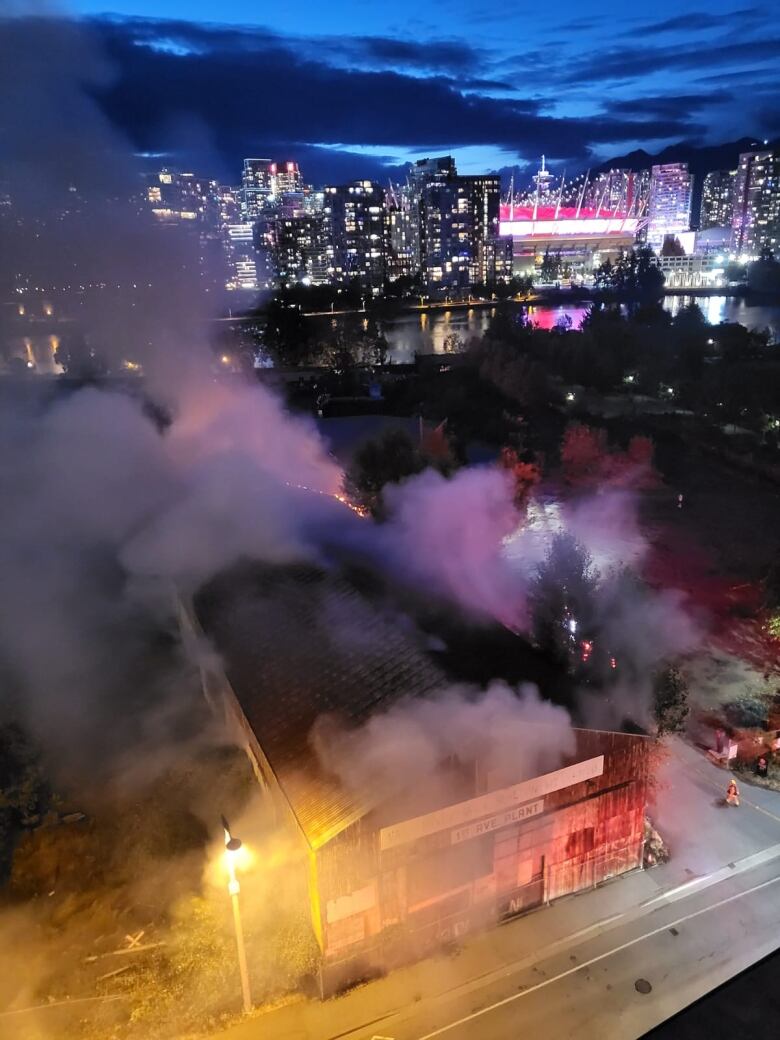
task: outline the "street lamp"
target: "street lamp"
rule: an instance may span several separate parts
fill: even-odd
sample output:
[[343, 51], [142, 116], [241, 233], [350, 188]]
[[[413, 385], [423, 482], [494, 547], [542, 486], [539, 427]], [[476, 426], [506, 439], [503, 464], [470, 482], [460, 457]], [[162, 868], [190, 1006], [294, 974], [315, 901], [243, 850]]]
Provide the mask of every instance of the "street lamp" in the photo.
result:
[[231, 899], [242, 991], [243, 1009], [246, 1014], [252, 1007], [246, 952], [240, 914], [239, 899], [240, 885], [236, 875], [236, 856], [242, 846], [241, 840], [231, 834], [228, 822], [223, 815], [221, 819], [224, 832], [225, 857], [228, 873], [228, 889]]

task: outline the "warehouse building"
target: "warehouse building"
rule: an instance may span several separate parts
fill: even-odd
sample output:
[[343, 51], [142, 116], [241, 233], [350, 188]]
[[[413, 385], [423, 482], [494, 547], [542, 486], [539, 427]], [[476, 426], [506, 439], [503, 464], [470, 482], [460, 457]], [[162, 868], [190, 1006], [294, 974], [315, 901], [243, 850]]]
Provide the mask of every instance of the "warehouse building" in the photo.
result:
[[[499, 785], [484, 762], [453, 762], [444, 782], [409, 798], [377, 802], [375, 791], [348, 791], [320, 765], [309, 738], [313, 724], [325, 714], [356, 725], [400, 699], [430, 695], [448, 683], [416, 636], [341, 577], [311, 566], [243, 566], [212, 581], [198, 596], [193, 609], [182, 608], [182, 624], [188, 639], [204, 629], [220, 653], [224, 671], [211, 655], [202, 665], [203, 692], [234, 729], [279, 821], [298, 836], [308, 872], [312, 925], [321, 948], [321, 992], [330, 993], [346, 983], [422, 955], [491, 922], [497, 922], [641, 866], [649, 748], [647, 737], [578, 729], [555, 769]], [[540, 735], [529, 725], [529, 742]]]

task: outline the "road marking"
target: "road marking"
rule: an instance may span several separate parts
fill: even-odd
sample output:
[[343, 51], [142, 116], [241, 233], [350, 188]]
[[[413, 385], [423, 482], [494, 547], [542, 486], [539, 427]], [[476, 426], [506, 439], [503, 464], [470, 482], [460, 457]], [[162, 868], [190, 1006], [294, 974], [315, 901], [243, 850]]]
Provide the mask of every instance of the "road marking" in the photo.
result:
[[676, 901], [686, 895], [694, 888], [702, 890], [756, 868], [780, 856], [780, 843], [766, 848], [710, 873], [698, 876], [670, 889], [664, 890], [638, 904], [643, 911], [658, 903], [665, 902], [670, 903]]
[[522, 998], [610, 957], [643, 941], [720, 907], [774, 884], [780, 882], [780, 875], [691, 913], [643, 934], [589, 960], [566, 970], [558, 975], [545, 980], [463, 1017], [422, 1036], [417, 1040], [430, 1040], [458, 1027], [483, 1016], [488, 1013]]

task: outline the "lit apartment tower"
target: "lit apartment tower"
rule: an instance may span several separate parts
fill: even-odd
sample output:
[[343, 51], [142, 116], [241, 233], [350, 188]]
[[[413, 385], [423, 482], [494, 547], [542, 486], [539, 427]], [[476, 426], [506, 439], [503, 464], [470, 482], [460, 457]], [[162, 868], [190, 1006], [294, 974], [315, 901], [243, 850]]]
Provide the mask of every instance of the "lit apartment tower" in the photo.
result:
[[272, 164], [276, 167], [273, 177], [273, 195], [278, 196], [288, 193], [298, 193], [303, 191], [303, 183], [301, 173], [297, 162], [291, 161]]
[[242, 201], [242, 188], [223, 185], [217, 185], [218, 220], [221, 226], [239, 223], [241, 219]]
[[463, 176], [446, 174], [426, 178], [420, 192], [420, 249], [423, 278], [429, 291], [466, 288], [473, 283], [493, 281], [496, 275], [495, 264], [496, 250], [492, 241], [497, 235], [500, 196], [500, 179], [498, 175]]
[[218, 187], [215, 181], [198, 177], [191, 173], [180, 173], [163, 169], [146, 178], [146, 199], [155, 218], [162, 224], [183, 224], [216, 226], [218, 222]]
[[242, 178], [242, 189], [243, 193], [242, 206], [244, 218], [251, 221], [257, 218], [267, 206], [274, 193], [274, 186], [276, 170], [276, 163], [269, 159], [249, 158], [244, 159]]
[[387, 276], [392, 281], [403, 276], [412, 276], [420, 270], [420, 236], [419, 199], [409, 184], [402, 187], [392, 186], [386, 197], [387, 217]]
[[305, 284], [322, 284], [328, 281], [328, 256], [325, 217], [323, 213], [297, 213], [293, 215], [280, 214], [274, 222], [274, 253], [277, 279], [282, 284], [301, 282]]
[[706, 174], [703, 183], [699, 226], [701, 230], [719, 227], [730, 227], [732, 223], [733, 211], [733, 201], [736, 171], [718, 170]]
[[666, 236], [675, 236], [689, 230], [692, 190], [692, 177], [689, 172], [687, 163], [668, 164], [652, 166], [648, 212], [647, 235], [647, 244], [657, 251], [661, 248]]
[[224, 237], [227, 271], [226, 289], [230, 291], [256, 291], [260, 286], [258, 267], [258, 258], [254, 240], [254, 229], [251, 222], [224, 226]]
[[333, 284], [345, 283], [357, 278], [366, 287], [377, 293], [381, 290], [385, 276], [385, 200], [383, 188], [370, 181], [357, 181], [341, 186], [325, 187], [323, 212], [325, 216], [328, 236], [328, 278]]
[[284, 194], [303, 192], [302, 176], [298, 164], [292, 161], [278, 162], [267, 159], [251, 159], [244, 159], [242, 182], [244, 215], [247, 219], [255, 219], [268, 208], [274, 206]]
[[780, 154], [769, 152], [751, 152], [740, 155], [735, 180], [732, 226], [732, 249], [738, 253], [751, 256], [758, 255], [762, 247], [767, 246], [775, 252], [780, 244]]

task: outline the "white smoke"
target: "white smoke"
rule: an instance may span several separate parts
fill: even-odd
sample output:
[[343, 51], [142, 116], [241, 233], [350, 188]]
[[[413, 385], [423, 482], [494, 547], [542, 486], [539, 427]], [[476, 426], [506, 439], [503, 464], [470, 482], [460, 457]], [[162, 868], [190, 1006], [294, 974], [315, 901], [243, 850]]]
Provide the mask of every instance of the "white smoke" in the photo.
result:
[[482, 777], [493, 789], [556, 769], [564, 758], [575, 751], [575, 738], [567, 711], [541, 699], [535, 687], [526, 684], [516, 692], [498, 680], [483, 691], [464, 685], [451, 686], [430, 697], [402, 699], [356, 728], [346, 728], [339, 720], [323, 717], [314, 727], [310, 739], [324, 769], [337, 776], [347, 789], [363, 797], [367, 791], [378, 802], [408, 795], [420, 801], [434, 789], [439, 797], [446, 792], [453, 766], [473, 769], [478, 762]]

